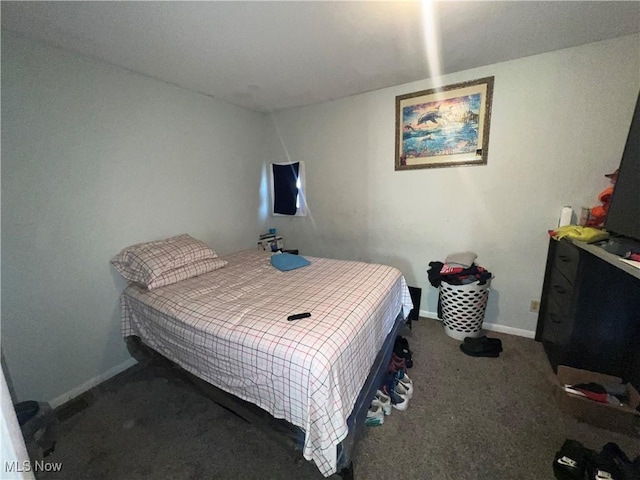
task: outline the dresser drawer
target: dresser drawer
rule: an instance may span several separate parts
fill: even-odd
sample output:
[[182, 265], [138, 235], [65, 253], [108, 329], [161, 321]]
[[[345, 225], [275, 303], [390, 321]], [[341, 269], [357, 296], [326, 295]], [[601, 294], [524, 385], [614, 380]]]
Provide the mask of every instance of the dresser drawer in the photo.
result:
[[572, 316], [573, 312], [574, 285], [563, 275], [557, 267], [554, 267], [551, 273], [548, 289], [549, 298], [555, 300], [562, 314], [566, 316]]
[[570, 343], [573, 329], [573, 318], [562, 313], [561, 308], [553, 298], [549, 298], [547, 304], [544, 320], [544, 329], [542, 335], [542, 341], [559, 345], [566, 345]]
[[556, 246], [554, 262], [554, 266], [573, 284], [577, 272], [579, 260], [579, 253], [578, 248], [571, 244], [563, 241], [558, 241]]

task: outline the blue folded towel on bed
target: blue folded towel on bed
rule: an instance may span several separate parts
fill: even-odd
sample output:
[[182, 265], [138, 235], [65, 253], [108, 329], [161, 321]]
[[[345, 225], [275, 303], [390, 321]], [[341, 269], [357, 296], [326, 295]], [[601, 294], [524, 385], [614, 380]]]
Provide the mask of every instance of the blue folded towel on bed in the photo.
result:
[[271, 256], [271, 264], [276, 268], [282, 271], [287, 271], [303, 267], [309, 265], [310, 263], [308, 260], [301, 256], [288, 253], [282, 253], [280, 254], [275, 254]]

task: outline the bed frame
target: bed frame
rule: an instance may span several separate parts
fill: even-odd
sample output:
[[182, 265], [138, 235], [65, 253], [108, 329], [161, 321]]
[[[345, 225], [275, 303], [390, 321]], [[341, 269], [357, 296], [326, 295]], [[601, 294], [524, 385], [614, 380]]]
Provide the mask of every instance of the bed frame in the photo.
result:
[[[275, 441], [288, 448], [292, 448], [302, 453], [305, 436], [304, 430], [282, 419], [277, 419], [261, 408], [224, 391], [188, 372], [146, 345], [136, 336], [130, 336], [125, 339], [130, 354], [142, 364], [162, 364], [174, 368], [207, 397], [224, 408], [230, 411], [249, 423], [259, 428]], [[353, 410], [347, 421], [349, 432], [347, 436], [337, 447], [337, 474], [344, 480], [354, 480], [353, 459], [357, 442], [361, 437], [364, 431], [366, 415], [371, 402], [386, 373], [394, 345], [395, 339], [406, 320], [401, 313], [397, 317], [393, 328], [386, 338], [382, 348], [376, 358], [365, 383], [357, 399]]]

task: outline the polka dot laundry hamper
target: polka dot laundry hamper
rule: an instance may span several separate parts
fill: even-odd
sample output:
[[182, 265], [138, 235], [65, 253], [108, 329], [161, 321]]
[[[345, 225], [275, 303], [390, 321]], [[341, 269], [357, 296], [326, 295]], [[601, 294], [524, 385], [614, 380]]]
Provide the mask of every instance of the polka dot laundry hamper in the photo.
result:
[[442, 317], [446, 335], [461, 341], [466, 337], [480, 337], [489, 293], [490, 279], [483, 284], [477, 282], [461, 285], [454, 285], [442, 282], [440, 286], [440, 297], [442, 312]]

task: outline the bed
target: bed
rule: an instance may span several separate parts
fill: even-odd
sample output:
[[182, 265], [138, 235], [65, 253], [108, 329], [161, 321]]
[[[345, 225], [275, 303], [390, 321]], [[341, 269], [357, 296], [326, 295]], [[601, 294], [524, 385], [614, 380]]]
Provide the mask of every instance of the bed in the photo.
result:
[[[122, 329], [123, 336], [166, 358], [196, 378], [248, 405], [253, 405], [292, 428], [288, 430], [297, 436], [304, 458], [314, 461], [321, 473], [327, 477], [349, 465], [357, 430], [386, 368], [396, 334], [413, 306], [404, 276], [394, 267], [359, 262], [309, 257], [310, 265], [289, 271], [280, 271], [272, 266], [269, 252], [248, 250], [223, 257], [224, 265], [209, 272], [150, 289], [132, 282], [121, 295]], [[309, 311], [312, 317], [288, 322], [288, 315]]]

